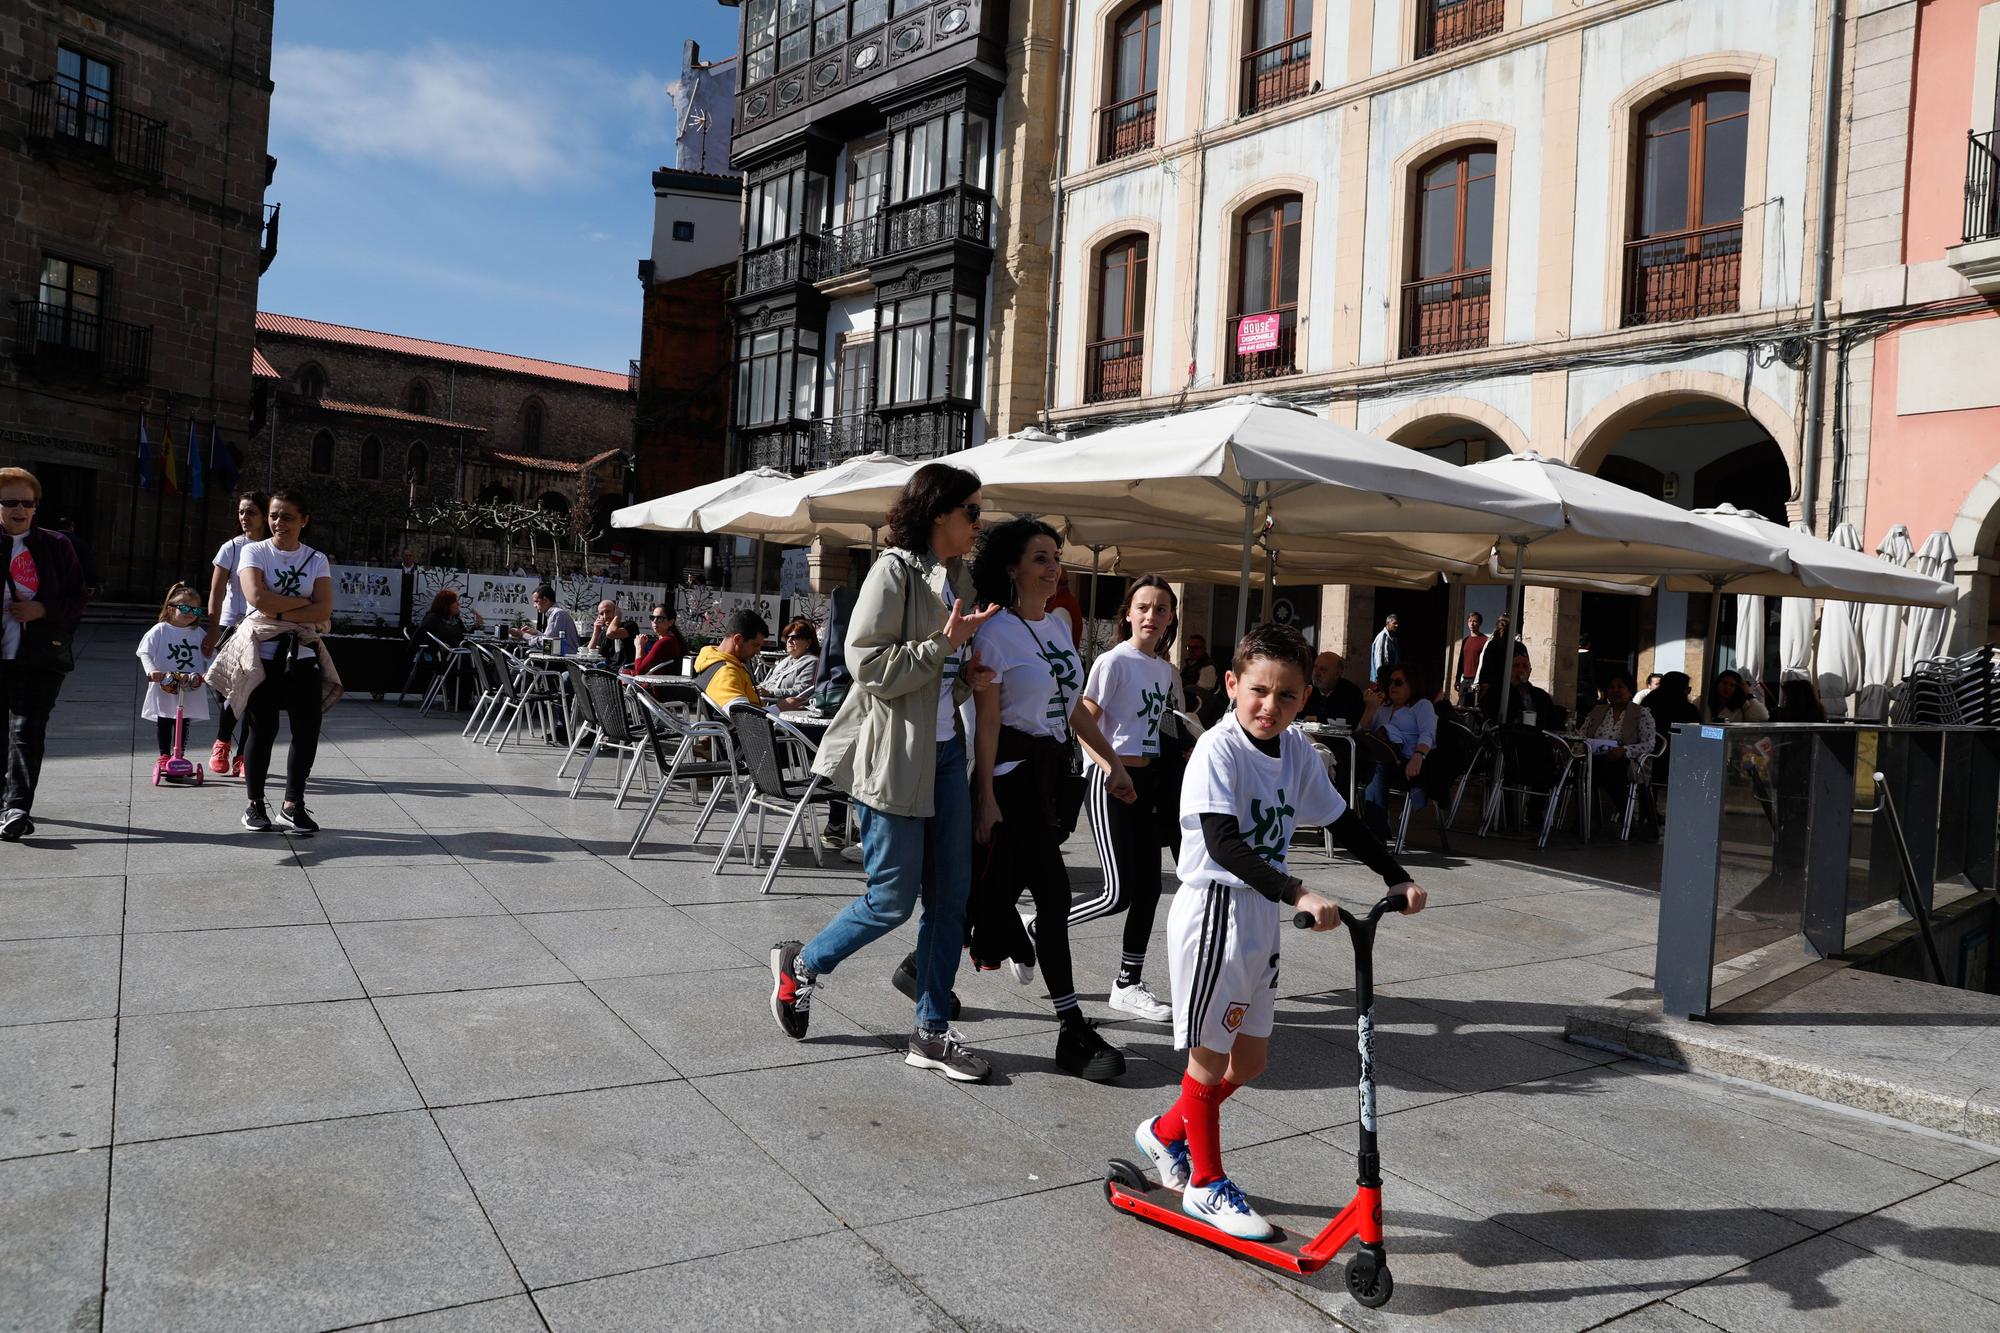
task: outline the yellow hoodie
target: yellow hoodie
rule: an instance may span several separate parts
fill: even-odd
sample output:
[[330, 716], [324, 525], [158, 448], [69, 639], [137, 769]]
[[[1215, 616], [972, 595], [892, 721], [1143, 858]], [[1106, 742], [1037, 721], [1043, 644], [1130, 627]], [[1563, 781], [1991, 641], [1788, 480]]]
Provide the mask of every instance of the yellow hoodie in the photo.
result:
[[762, 707], [761, 697], [750, 673], [739, 659], [715, 646], [705, 646], [697, 656], [694, 668], [697, 679], [711, 666], [720, 667], [707, 681], [704, 688], [709, 698], [720, 708], [725, 709], [739, 698]]

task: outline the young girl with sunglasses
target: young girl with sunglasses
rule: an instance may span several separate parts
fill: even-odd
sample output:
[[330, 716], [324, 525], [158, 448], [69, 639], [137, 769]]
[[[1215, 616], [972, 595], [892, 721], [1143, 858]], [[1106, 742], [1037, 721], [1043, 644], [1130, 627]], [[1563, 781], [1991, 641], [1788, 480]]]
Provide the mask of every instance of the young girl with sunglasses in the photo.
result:
[[[142, 718], [155, 721], [159, 755], [168, 756], [173, 750], [177, 699], [181, 714], [189, 721], [205, 721], [209, 718], [207, 691], [202, 688], [208, 664], [201, 621], [204, 611], [200, 594], [188, 584], [176, 583], [168, 590], [156, 624], [143, 636], [136, 652], [150, 684], [142, 707]], [[182, 682], [171, 679], [176, 673], [197, 673], [193, 682]]]

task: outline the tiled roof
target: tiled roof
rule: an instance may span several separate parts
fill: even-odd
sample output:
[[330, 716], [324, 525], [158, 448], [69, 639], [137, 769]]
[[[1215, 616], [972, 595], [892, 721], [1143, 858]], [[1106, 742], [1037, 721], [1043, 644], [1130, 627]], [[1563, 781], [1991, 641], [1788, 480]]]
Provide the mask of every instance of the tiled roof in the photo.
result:
[[629, 387], [626, 372], [610, 372], [539, 359], [518, 356], [260, 311], [257, 315], [257, 331], [333, 343], [516, 374], [521, 374], [623, 392]]
[[490, 451], [485, 452], [487, 461], [514, 465], [533, 471], [573, 474], [588, 472], [610, 459], [619, 456], [623, 451], [619, 449], [610, 449], [580, 461], [552, 459]]
[[283, 376], [279, 374], [260, 350], [253, 348], [253, 379], [282, 380]]
[[321, 409], [345, 414], [366, 416], [403, 422], [471, 432], [486, 433], [488, 428], [459, 421], [411, 413], [403, 410], [322, 398], [311, 404]]

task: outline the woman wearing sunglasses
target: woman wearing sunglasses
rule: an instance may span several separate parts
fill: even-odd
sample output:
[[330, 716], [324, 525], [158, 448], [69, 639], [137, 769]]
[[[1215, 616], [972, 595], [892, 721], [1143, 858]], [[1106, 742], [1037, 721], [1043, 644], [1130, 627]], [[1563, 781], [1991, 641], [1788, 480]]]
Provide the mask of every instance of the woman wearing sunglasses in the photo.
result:
[[43, 493], [38, 479], [25, 469], [0, 467], [0, 529], [7, 543], [4, 577], [0, 577], [0, 711], [5, 711], [7, 746], [4, 798], [0, 798], [0, 841], [18, 841], [35, 831], [31, 815], [45, 747], [48, 720], [64, 677], [73, 663], [71, 638], [89, 596], [75, 549], [63, 534], [34, 525]]
[[[1362, 719], [1361, 730], [1377, 732], [1401, 755], [1411, 809], [1422, 809], [1428, 798], [1421, 785], [1424, 762], [1437, 741], [1437, 714], [1413, 667], [1400, 664], [1386, 668], [1378, 682], [1367, 687], [1367, 709]], [[1386, 835], [1388, 791], [1392, 776], [1385, 763], [1376, 767], [1363, 794], [1364, 815], [1378, 835]]]

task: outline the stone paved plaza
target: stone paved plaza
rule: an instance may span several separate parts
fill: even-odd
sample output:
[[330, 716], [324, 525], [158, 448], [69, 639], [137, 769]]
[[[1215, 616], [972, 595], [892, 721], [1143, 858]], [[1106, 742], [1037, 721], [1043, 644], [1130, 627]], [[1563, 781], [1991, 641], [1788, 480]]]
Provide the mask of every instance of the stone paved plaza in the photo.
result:
[[[997, 1066], [992, 1084], [968, 1088], [904, 1066], [897, 1051], [912, 1009], [886, 982], [904, 937], [863, 952], [830, 981], [804, 1045], [779, 1035], [766, 1008], [769, 943], [812, 933], [859, 887], [855, 867], [798, 857], [767, 899], [740, 865], [713, 876], [684, 806], [670, 807], [641, 860], [622, 858], [636, 810], [614, 811], [603, 781], [566, 800], [545, 748], [493, 755], [461, 741], [453, 719], [351, 698], [332, 712], [310, 803], [327, 831], [311, 841], [240, 832], [241, 784], [157, 791], [130, 650], [139, 628], [93, 627], [58, 711], [33, 842], [0, 852], [0, 1328], [36, 1330], [550, 1330], [696, 1328], [1278, 1330], [1299, 1328], [1982, 1329], [2000, 1326], [2000, 1165], [1988, 1149], [1741, 1086], [1627, 1061], [1561, 1039], [1567, 1011], [1644, 988], [1652, 965], [1653, 895], [1591, 879], [1592, 853], [1551, 851], [1540, 863], [1413, 855], [1435, 908], [1382, 929], [1378, 1050], [1393, 1304], [1370, 1313], [1346, 1299], [1336, 1265], [1311, 1280], [1281, 1279], [1109, 1211], [1098, 1181], [1107, 1156], [1131, 1156], [1131, 1127], [1172, 1099], [1179, 1068], [1164, 1028], [1106, 1021], [1132, 1063], [1121, 1086], [1083, 1085], [1054, 1070], [1054, 1020], [1041, 995], [992, 974], [961, 977], [965, 1033]], [[1288, 1229], [1312, 1230], [1352, 1192], [1354, 1112], [1348, 945], [1337, 936], [1288, 941], [1271, 1073], [1223, 1114], [1230, 1171]], [[1093, 923], [1078, 945], [1079, 987], [1096, 1017], [1118, 953], [1115, 921]], [[1306, 858], [1308, 879], [1357, 904], [1373, 895], [1366, 872]], [[1079, 891], [1096, 883], [1096, 861], [1081, 838], [1069, 850]]]

